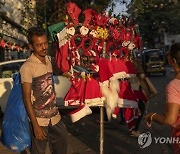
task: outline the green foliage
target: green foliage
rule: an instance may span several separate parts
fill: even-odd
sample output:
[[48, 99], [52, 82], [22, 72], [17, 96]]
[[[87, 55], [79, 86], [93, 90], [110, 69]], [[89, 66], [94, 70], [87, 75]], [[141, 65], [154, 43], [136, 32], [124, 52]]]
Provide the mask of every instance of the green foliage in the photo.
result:
[[135, 19], [135, 21], [138, 25], [139, 23], [141, 34], [142, 36], [144, 41], [150, 43], [148, 44], [153, 45], [154, 41], [154, 38], [157, 38], [163, 32], [161, 31], [165, 31], [169, 33], [176, 34], [180, 33], [180, 26], [179, 28], [180, 20], [180, 6], [178, 0], [176, 3], [172, 1], [168, 0], [134, 0], [134, 1], [131, 6], [132, 15]]
[[22, 1], [24, 5], [23, 7], [19, 8], [19, 9], [21, 12], [22, 18], [20, 22], [21, 24], [24, 28], [28, 28], [30, 26], [35, 26], [33, 25], [37, 22], [35, 21], [36, 19], [34, 15], [34, 7], [32, 2], [31, 1], [23, 0]]

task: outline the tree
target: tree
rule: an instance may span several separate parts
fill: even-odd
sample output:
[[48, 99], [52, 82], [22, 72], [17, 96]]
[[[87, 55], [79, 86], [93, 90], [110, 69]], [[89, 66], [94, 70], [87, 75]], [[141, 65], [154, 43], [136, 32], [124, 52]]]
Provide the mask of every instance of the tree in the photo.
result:
[[131, 4], [129, 10], [129, 11], [135, 20], [135, 24], [136, 23], [139, 25], [142, 38], [143, 36], [143, 41], [149, 44], [149, 46], [153, 47], [154, 45], [154, 38], [159, 38], [159, 37], [162, 33], [162, 31], [165, 31], [169, 33], [176, 34], [180, 33], [180, 26], [179, 28], [180, 20], [180, 6], [178, 1], [164, 0], [134, 0]]
[[[66, 12], [66, 2], [67, 4], [70, 0], [43, 0], [41, 1], [37, 1], [36, 8], [38, 16], [38, 22], [39, 24], [43, 24], [45, 21], [47, 25], [51, 25], [56, 23], [61, 22], [65, 20]], [[70, 1], [77, 4], [79, 8], [81, 8], [82, 11], [88, 8], [91, 8], [97, 11], [97, 12], [101, 12], [105, 10], [108, 6], [108, 5], [111, 0], [72, 0]], [[82, 14], [79, 15], [82, 16]]]
[[24, 3], [23, 7], [19, 8], [19, 9], [21, 12], [22, 17], [20, 22], [22, 26], [26, 29], [28, 29], [28, 28], [37, 24], [36, 20], [35, 11], [35, 5], [33, 1], [31, 0], [26, 1], [28, 0], [22, 0], [23, 5]]

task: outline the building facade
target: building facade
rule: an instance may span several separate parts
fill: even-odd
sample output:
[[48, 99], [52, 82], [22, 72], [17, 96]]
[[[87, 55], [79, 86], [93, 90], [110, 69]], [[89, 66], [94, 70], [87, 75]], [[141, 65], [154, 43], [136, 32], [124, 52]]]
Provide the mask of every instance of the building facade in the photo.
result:
[[0, 61], [12, 60], [13, 59], [25, 58], [29, 56], [30, 52], [28, 48], [28, 45], [26, 37], [27, 30], [28, 28], [37, 24], [37, 21], [35, 7], [36, 5], [35, 0], [0, 0]]

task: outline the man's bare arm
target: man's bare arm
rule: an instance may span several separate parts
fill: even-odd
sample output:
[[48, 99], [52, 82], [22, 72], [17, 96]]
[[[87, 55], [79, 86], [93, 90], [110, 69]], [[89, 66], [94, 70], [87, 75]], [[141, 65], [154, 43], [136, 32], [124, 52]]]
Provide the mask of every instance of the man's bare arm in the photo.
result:
[[35, 136], [37, 139], [41, 139], [41, 140], [46, 138], [46, 135], [42, 128], [40, 127], [37, 121], [34, 111], [31, 100], [31, 84], [29, 83], [23, 83], [22, 85], [23, 95], [25, 106], [27, 111], [33, 127]]

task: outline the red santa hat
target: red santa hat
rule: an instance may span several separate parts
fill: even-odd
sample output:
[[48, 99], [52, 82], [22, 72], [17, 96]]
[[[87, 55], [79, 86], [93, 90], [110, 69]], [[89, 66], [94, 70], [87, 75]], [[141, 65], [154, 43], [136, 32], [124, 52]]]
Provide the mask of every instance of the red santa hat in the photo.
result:
[[73, 123], [79, 120], [87, 115], [92, 114], [92, 110], [86, 105], [82, 104], [78, 109], [74, 110], [73, 111], [69, 113], [69, 115], [71, 119], [71, 120]]
[[75, 26], [79, 24], [78, 17], [79, 19], [79, 15], [81, 11], [81, 9], [74, 3], [70, 2], [66, 4], [67, 11], [72, 20], [72, 22], [73, 22]]
[[111, 68], [113, 76], [109, 79], [112, 80], [113, 80], [116, 79], [114, 80], [125, 78], [126, 76], [126, 71], [125, 73], [126, 69], [126, 66], [124, 61], [120, 59], [114, 58], [113, 58], [108, 62], [110, 63], [108, 63], [110, 68]]
[[130, 60], [126, 60], [125, 62], [126, 68], [125, 73], [126, 71], [126, 78], [132, 78], [136, 77], [136, 71], [134, 66]]
[[91, 9], [87, 9], [83, 11], [83, 13], [85, 17], [85, 19], [83, 23], [83, 26], [88, 27], [90, 26], [90, 23], [92, 19], [93, 14], [92, 16], [93, 12], [93, 10]]
[[110, 61], [104, 58], [100, 58], [99, 61], [99, 76], [100, 82], [108, 81], [113, 75], [112, 74], [112, 70], [109, 69], [111, 69], [108, 65], [109, 62], [107, 61]]
[[66, 106], [70, 106], [79, 105], [84, 102], [84, 97], [85, 83], [84, 79], [80, 78], [76, 78], [71, 81], [72, 83], [70, 88], [64, 99], [65, 105]]

